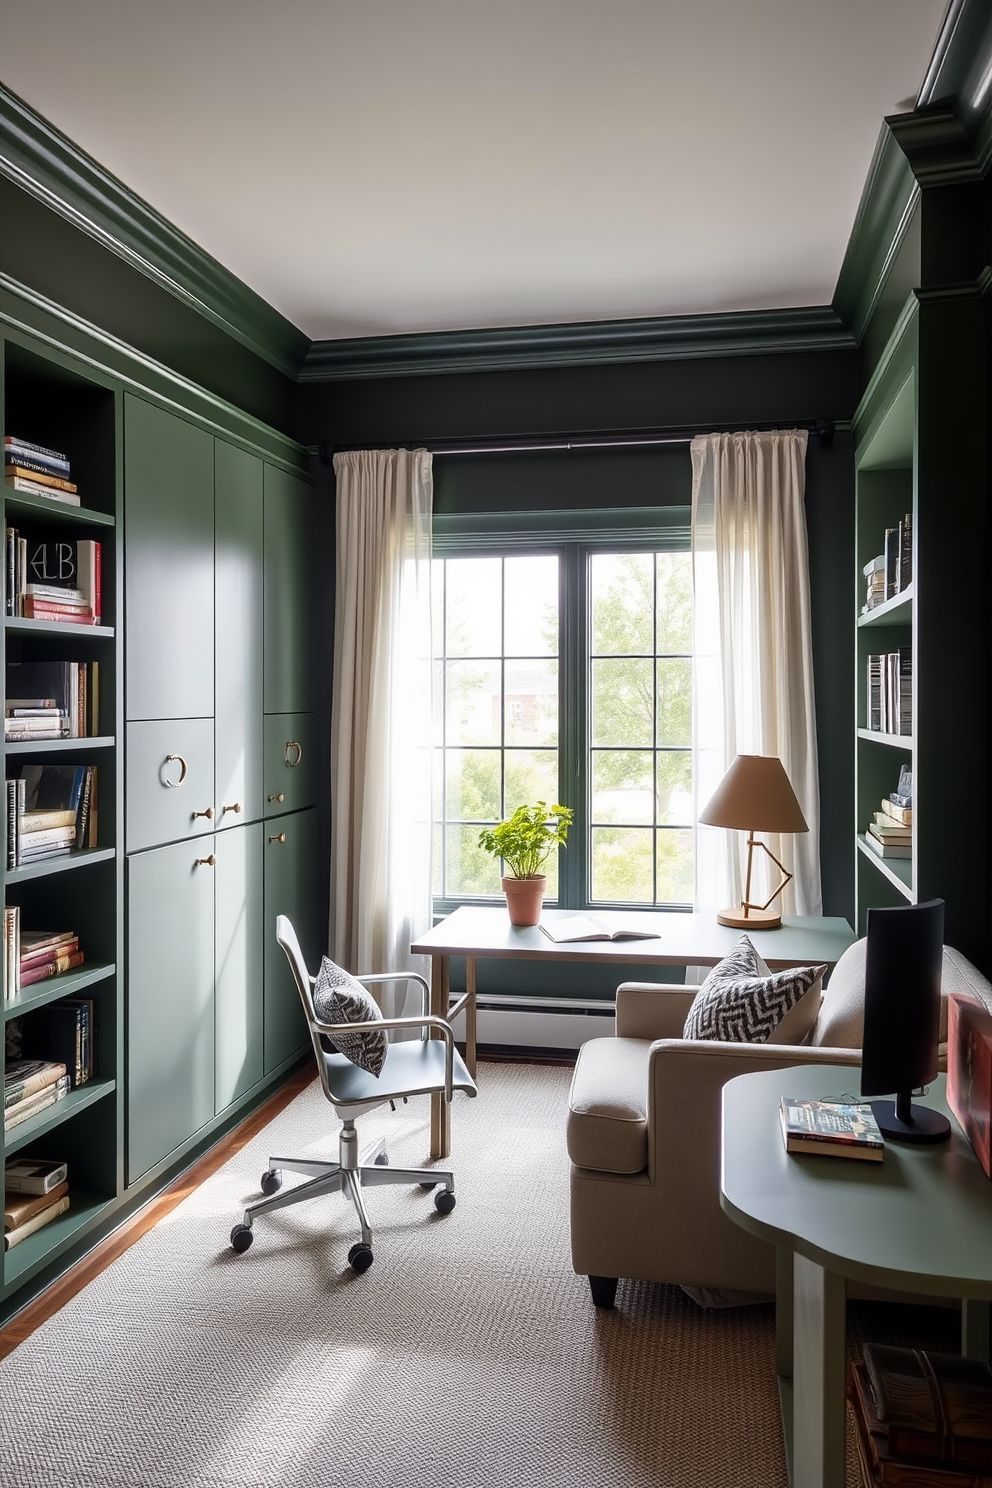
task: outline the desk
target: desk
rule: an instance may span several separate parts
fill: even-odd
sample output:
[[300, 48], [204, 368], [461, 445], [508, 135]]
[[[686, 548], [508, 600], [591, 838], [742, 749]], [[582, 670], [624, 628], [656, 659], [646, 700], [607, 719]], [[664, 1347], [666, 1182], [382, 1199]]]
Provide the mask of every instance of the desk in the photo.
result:
[[[431, 1014], [449, 1017], [451, 957], [466, 958], [466, 992], [450, 1015], [466, 1011], [466, 1064], [474, 1076], [476, 1063], [476, 960], [494, 958], [637, 965], [715, 965], [737, 944], [742, 931], [717, 924], [715, 915], [644, 911], [593, 911], [594, 917], [607, 927], [634, 921], [655, 932], [653, 939], [556, 944], [537, 927], [512, 927], [505, 907], [474, 907], [462, 906], [411, 945], [411, 953], [431, 956]], [[856, 937], [844, 918], [783, 917], [782, 928], [749, 932], [754, 945], [772, 970], [798, 965], [825, 963], [832, 966]], [[448, 1157], [450, 1149], [448, 1114], [439, 1096], [432, 1097], [431, 1157]], [[571, 910], [543, 909], [542, 918], [546, 923], [575, 914]]]
[[[845, 1480], [846, 1278], [907, 1292], [962, 1298], [962, 1352], [978, 1358], [989, 1356], [988, 1300], [992, 1295], [992, 1188], [955, 1120], [948, 1142], [927, 1147], [887, 1141], [883, 1163], [786, 1154], [779, 1121], [780, 1095], [828, 1098], [859, 1090], [858, 1068], [812, 1065], [738, 1076], [724, 1086], [721, 1191], [722, 1209], [747, 1231], [777, 1245], [779, 1257], [775, 1347], [792, 1488], [843, 1488]], [[943, 1074], [934, 1083], [924, 1102], [947, 1115]]]

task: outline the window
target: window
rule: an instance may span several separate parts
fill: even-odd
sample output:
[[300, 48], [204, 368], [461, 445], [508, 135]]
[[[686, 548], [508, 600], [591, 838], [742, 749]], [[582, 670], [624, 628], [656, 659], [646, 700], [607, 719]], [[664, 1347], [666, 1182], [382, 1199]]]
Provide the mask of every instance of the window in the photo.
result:
[[568, 534], [574, 539], [553, 544], [534, 533], [480, 543], [454, 534], [435, 544], [435, 666], [436, 670], [435, 893], [440, 908], [499, 895], [499, 867], [478, 845], [478, 833], [523, 802], [560, 801], [576, 812], [567, 850], [548, 863], [547, 899], [577, 908], [592, 905], [686, 906], [692, 903], [694, 883], [691, 742], [691, 566], [687, 531], [662, 525], [662, 531]]

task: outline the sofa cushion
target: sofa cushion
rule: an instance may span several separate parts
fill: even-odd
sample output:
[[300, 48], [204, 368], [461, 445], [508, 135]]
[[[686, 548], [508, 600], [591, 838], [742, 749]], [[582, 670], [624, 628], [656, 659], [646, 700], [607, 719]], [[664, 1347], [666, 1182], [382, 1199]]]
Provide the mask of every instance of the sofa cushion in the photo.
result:
[[647, 1118], [650, 1041], [614, 1037], [588, 1040], [580, 1050], [571, 1085], [566, 1135], [569, 1157], [576, 1166], [602, 1171], [631, 1174], [643, 1171], [647, 1165]]
[[818, 989], [826, 967], [822, 965], [794, 968], [772, 973], [746, 934], [742, 935], [736, 946], [706, 977], [687, 1017], [683, 1032], [683, 1038], [738, 1042], [767, 1043], [788, 1014], [812, 993], [810, 1003], [801, 1017], [798, 1013], [789, 1041], [795, 1041], [796, 1031], [803, 1035], [812, 1023], [819, 995]]

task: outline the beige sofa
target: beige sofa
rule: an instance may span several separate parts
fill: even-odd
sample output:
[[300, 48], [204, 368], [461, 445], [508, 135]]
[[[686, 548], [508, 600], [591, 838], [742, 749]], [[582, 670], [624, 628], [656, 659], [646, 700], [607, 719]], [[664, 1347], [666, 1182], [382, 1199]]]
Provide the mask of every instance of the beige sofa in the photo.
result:
[[[616, 1037], [589, 1040], [580, 1050], [570, 1092], [566, 1143], [571, 1161], [570, 1210], [572, 1264], [576, 1274], [588, 1276], [596, 1305], [612, 1306], [619, 1277], [683, 1285], [701, 1300], [728, 1300], [727, 1293], [774, 1293], [774, 1249], [746, 1233], [723, 1214], [719, 1200], [721, 1089], [727, 1080], [744, 1073], [816, 1062], [851, 1064], [850, 1091], [857, 1093], [863, 1021], [865, 941], [859, 940], [846, 951], [831, 973], [815, 1024], [803, 1044], [744, 1044], [684, 1040], [680, 1033], [698, 987], [627, 983], [617, 990]], [[958, 951], [945, 946], [943, 961], [941, 1039], [946, 1040], [946, 996], [950, 991], [975, 992], [992, 1008], [992, 985]], [[946, 1066], [946, 1044], [941, 1043], [941, 1068]]]

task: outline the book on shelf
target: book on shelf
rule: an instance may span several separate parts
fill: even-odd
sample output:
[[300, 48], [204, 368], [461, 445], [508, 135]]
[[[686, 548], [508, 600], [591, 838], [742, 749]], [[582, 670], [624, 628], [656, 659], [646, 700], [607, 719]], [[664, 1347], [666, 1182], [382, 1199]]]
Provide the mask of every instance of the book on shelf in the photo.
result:
[[885, 573], [885, 599], [893, 598], [898, 592], [899, 578], [899, 531], [898, 527], [885, 528], [884, 539]]
[[32, 479], [20, 477], [5, 476], [5, 488], [27, 494], [42, 496], [65, 505], [79, 506], [81, 502], [79, 495], [43, 485]]
[[867, 655], [867, 729], [889, 734], [910, 735], [912, 731], [912, 702], [913, 672], [911, 647], [903, 646], [892, 652]]
[[67, 1164], [64, 1160], [24, 1156], [15, 1156], [5, 1162], [4, 1183], [6, 1193], [20, 1193], [38, 1195], [49, 1194], [67, 1179]]
[[992, 1372], [984, 1361], [911, 1348], [870, 1343], [863, 1345], [863, 1362], [853, 1364], [849, 1395], [857, 1428], [858, 1450], [866, 1483], [882, 1485], [886, 1488], [992, 1488]]
[[9, 1130], [43, 1112], [66, 1096], [72, 1087], [71, 1075], [67, 1073], [50, 1085], [30, 1096], [21, 1099], [4, 1108], [4, 1131]]
[[[98, 768], [93, 764], [61, 765], [27, 763], [22, 766], [19, 779], [23, 787], [23, 797], [17, 829], [18, 864], [25, 851], [25, 823], [30, 827], [32, 811], [72, 812], [75, 835], [71, 842], [51, 843], [47, 850], [52, 853], [70, 849], [78, 851], [96, 845], [98, 828], [97, 803]], [[9, 845], [8, 841], [8, 866], [11, 866]], [[10, 802], [8, 797], [8, 818], [10, 814]]]
[[8, 1250], [70, 1209], [70, 1195], [66, 1192], [17, 1228], [4, 1232], [4, 1249]]
[[25, 1019], [23, 1043], [25, 1056], [42, 1057], [65, 1063], [71, 1088], [76, 1088], [88, 1081], [93, 1074], [96, 1043], [96, 1001], [90, 998], [64, 999], [44, 1005]]
[[61, 480], [70, 485], [69, 476], [71, 472], [68, 461], [56, 461], [47, 456], [38, 454], [22, 447], [7, 445], [4, 450], [4, 459], [5, 473], [11, 470], [22, 470], [29, 475], [39, 475], [48, 480]]
[[911, 842], [891, 842], [883, 841], [869, 830], [865, 834], [863, 839], [869, 849], [883, 859], [912, 859], [912, 847]]
[[8, 454], [21, 454], [40, 461], [53, 468], [68, 473], [70, 469], [69, 458], [65, 453], [11, 434], [4, 436], [4, 445], [5, 459]]
[[44, 1059], [17, 1059], [7, 1061], [4, 1070], [4, 1109], [53, 1085], [67, 1074], [66, 1066], [60, 1062]]
[[895, 823], [907, 827], [912, 825], [912, 808], [896, 805], [890, 798], [882, 798], [880, 805], [882, 813]]
[[612, 929], [588, 916], [577, 915], [555, 920], [541, 920], [540, 929], [548, 938], [557, 943], [567, 943], [605, 941], [615, 941], [657, 938], [659, 932], [631, 923], [618, 925]]
[[6, 613], [11, 616], [70, 623], [100, 625], [102, 616], [102, 548], [99, 540], [70, 537], [53, 537], [47, 529], [39, 533], [8, 526], [6, 530]]
[[912, 833], [911, 828], [904, 828], [895, 824], [890, 824], [886, 821], [880, 822], [878, 818], [883, 816], [883, 813], [876, 813], [875, 819], [868, 825], [868, 831], [882, 843], [897, 843], [908, 844], [912, 842]]
[[906, 590], [912, 581], [913, 573], [913, 522], [912, 513], [906, 513], [899, 523], [899, 592]]
[[65, 720], [68, 737], [89, 737], [98, 733], [99, 677], [99, 661], [30, 661], [8, 662], [5, 669], [5, 717], [15, 720], [60, 717]]
[[68, 1193], [68, 1183], [64, 1181], [47, 1193], [39, 1195], [25, 1195], [11, 1194], [5, 1195], [3, 1219], [4, 1231], [9, 1232], [19, 1228], [37, 1215], [42, 1213]]
[[31, 986], [77, 968], [85, 963], [85, 954], [79, 948], [70, 951], [54, 953], [26, 964], [22, 961], [19, 972], [19, 983], [21, 987]]
[[884, 1153], [884, 1142], [869, 1104], [839, 1102], [782, 1096], [780, 1100], [780, 1120], [787, 1152], [881, 1161]]
[[950, 993], [948, 997], [948, 1046], [946, 1096], [948, 1104], [968, 1139], [986, 1175], [992, 1179], [992, 1014], [982, 1001], [972, 994]]
[[52, 490], [75, 494], [79, 492], [76, 484], [62, 475], [54, 474], [38, 462], [25, 457], [23, 461], [6, 456], [4, 473], [5, 483], [9, 485], [15, 479], [27, 480], [38, 484], [43, 491]]

